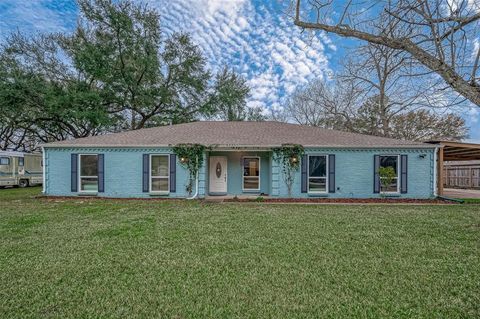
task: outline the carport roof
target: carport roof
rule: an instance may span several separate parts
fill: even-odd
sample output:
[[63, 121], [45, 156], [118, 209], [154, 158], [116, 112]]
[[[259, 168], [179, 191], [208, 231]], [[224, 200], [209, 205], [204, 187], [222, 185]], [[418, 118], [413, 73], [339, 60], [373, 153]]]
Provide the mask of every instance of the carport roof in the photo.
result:
[[430, 141], [427, 143], [437, 144], [443, 148], [443, 161], [459, 161], [480, 160], [480, 144], [469, 143], [452, 141]]

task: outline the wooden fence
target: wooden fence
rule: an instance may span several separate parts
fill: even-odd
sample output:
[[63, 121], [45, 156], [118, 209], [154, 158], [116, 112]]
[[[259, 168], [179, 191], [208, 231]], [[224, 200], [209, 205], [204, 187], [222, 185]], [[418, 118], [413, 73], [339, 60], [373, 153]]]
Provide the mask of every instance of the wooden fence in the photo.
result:
[[480, 166], [469, 166], [465, 167], [459, 166], [448, 166], [444, 168], [444, 187], [451, 188], [480, 188]]

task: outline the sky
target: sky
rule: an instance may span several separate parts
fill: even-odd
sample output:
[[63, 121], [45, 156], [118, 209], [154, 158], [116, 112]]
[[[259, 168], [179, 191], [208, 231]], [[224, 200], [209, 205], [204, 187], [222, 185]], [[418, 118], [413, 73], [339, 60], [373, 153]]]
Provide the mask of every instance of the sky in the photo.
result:
[[[345, 49], [352, 43], [347, 40], [320, 32], [303, 32], [293, 24], [289, 8], [290, 1], [286, 0], [271, 1], [247, 0], [143, 0], [143, 2], [158, 10], [161, 17], [161, 26], [166, 34], [183, 31], [191, 33], [194, 41], [200, 46], [208, 61], [210, 68], [216, 71], [226, 65], [245, 76], [251, 89], [251, 95], [248, 101], [248, 106], [260, 106], [267, 110], [281, 108], [287, 97], [297, 89], [316, 79], [328, 80], [338, 69], [338, 62], [344, 57]], [[75, 27], [78, 11], [74, 0], [0, 0], [0, 43], [13, 31], [18, 30], [28, 34], [56, 32], [71, 32]], [[460, 113], [466, 120], [470, 128], [470, 135], [472, 139], [480, 140], [480, 107], [473, 107]]]

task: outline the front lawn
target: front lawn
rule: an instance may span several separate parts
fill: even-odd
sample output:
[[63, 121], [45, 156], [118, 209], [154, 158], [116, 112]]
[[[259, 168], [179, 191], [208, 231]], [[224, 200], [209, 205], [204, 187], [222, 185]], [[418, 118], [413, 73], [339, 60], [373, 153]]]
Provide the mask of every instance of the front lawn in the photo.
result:
[[355, 318], [471, 318], [480, 316], [480, 207], [473, 205], [429, 206], [291, 205], [271, 204], [207, 203], [182, 201], [52, 200], [38, 199], [39, 188], [0, 190], [0, 318], [53, 318], [147, 318], [151, 317], [168, 318]]

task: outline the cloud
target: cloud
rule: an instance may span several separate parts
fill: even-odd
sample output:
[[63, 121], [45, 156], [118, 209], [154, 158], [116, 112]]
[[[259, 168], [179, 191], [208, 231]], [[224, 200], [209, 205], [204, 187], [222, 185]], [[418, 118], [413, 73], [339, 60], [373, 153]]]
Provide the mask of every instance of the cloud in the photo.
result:
[[50, 0], [38, 0], [34, 1], [10, 1], [0, 2], [0, 42], [4, 40], [6, 36], [17, 29], [27, 33], [62, 32], [66, 32], [72, 30], [76, 20], [76, 6], [74, 2], [68, 3], [62, 3], [58, 1]]
[[179, 31], [187, 31], [191, 33], [195, 42], [201, 47], [213, 69], [217, 70], [226, 65], [241, 73], [246, 77], [251, 88], [251, 94], [248, 106], [260, 106], [267, 109], [279, 107], [296, 88], [315, 78], [327, 78], [327, 74], [331, 73], [328, 62], [328, 54], [335, 51], [336, 47], [324, 33], [302, 33], [284, 13], [284, 8], [277, 2], [261, 4], [245, 0], [232, 1], [224, 0], [200, 0], [196, 1], [176, 0], [160, 5], [153, 0], [149, 3], [158, 9], [164, 21], [163, 25], [168, 33]]
[[[148, 0], [137, 0], [159, 10], [163, 30], [167, 35], [176, 32], [187, 32], [191, 34], [193, 41], [199, 45], [204, 53], [211, 68], [216, 72], [226, 65], [245, 76], [251, 89], [251, 95], [248, 101], [248, 106], [260, 106], [266, 109], [280, 107], [287, 97], [297, 88], [316, 78], [326, 78], [330, 71], [328, 54], [333, 53], [336, 47], [325, 33], [302, 33], [285, 14], [285, 3], [274, 1], [268, 2], [245, 0], [172, 0], [168, 1]], [[73, 1], [68, 3], [54, 0], [38, 0], [32, 1], [11, 0], [0, 2], [0, 42], [5, 39], [5, 35], [18, 28], [27, 33], [48, 32], [68, 32], [73, 30], [77, 19], [78, 9]]]

